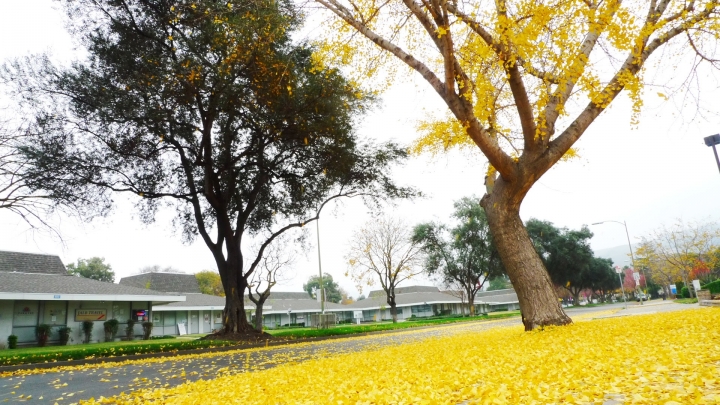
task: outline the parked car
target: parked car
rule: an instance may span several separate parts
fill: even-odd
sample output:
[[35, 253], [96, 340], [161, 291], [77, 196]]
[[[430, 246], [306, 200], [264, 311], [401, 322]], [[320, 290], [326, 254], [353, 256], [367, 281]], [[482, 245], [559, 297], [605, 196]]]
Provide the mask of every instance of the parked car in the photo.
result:
[[639, 302], [642, 300], [642, 301], [646, 301], [648, 300], [648, 296], [644, 293], [639, 293], [636, 297], [636, 301]]

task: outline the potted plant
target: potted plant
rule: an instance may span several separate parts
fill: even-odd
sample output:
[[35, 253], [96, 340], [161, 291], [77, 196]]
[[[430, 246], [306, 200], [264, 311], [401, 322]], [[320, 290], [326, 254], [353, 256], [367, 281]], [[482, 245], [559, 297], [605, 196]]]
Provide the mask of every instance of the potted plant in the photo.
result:
[[151, 322], [144, 322], [142, 323], [143, 331], [143, 340], [149, 340], [150, 338], [153, 327], [153, 323]]
[[38, 342], [39, 347], [44, 347], [48, 341], [51, 331], [51, 326], [47, 324], [40, 324], [36, 326], [36, 335]]
[[109, 320], [104, 322], [105, 341], [113, 341], [117, 333], [119, 326], [119, 321], [115, 319], [111, 319]]
[[8, 335], [8, 345], [9, 349], [16, 349], [17, 347], [18, 336], [14, 335], [10, 335], [9, 337]]
[[89, 343], [92, 335], [92, 332], [94, 325], [93, 321], [83, 321], [82, 324], [82, 330], [84, 337], [84, 343]]
[[59, 334], [60, 338], [60, 344], [63, 345], [67, 345], [70, 339], [70, 335], [72, 331], [71, 327], [63, 326], [58, 329]]
[[134, 320], [130, 319], [127, 321], [127, 325], [125, 330], [126, 332], [126, 337], [128, 341], [132, 341], [134, 338], [134, 326], [136, 322]]

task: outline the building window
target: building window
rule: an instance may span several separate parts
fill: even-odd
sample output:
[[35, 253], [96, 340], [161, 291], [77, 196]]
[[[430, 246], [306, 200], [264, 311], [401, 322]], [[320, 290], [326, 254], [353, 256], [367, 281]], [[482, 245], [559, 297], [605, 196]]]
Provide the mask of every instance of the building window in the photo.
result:
[[412, 306], [411, 309], [412, 314], [414, 315], [422, 313], [432, 312], [431, 306], [427, 304], [425, 305], [420, 305]]

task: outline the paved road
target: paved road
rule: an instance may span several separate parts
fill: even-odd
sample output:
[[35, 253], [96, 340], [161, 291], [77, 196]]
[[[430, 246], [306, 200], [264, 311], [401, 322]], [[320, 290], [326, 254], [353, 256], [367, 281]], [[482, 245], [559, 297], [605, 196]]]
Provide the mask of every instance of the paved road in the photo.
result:
[[[454, 324], [416, 330], [404, 330], [400, 332], [261, 349], [242, 350], [218, 353], [208, 353], [190, 358], [178, 358], [160, 359], [142, 364], [121, 364], [108, 368], [91, 366], [84, 370], [66, 371], [48, 370], [41, 374], [0, 378], [0, 403], [18, 403], [22, 402], [70, 404], [82, 399], [105, 397], [141, 389], [173, 386], [189, 381], [214, 378], [221, 374], [233, 374], [258, 370], [289, 362], [297, 362], [327, 355], [374, 349], [384, 346], [402, 344], [433, 337], [521, 324], [520, 319], [514, 318], [508, 320]], [[615, 316], [664, 311], [690, 309], [693, 305], [662, 304], [641, 306], [630, 304], [626, 311], [621, 303], [590, 308], [567, 308], [570, 317], [592, 317], [592, 313], [598, 313], [598, 317], [611, 315], [607, 311], [616, 311]]]

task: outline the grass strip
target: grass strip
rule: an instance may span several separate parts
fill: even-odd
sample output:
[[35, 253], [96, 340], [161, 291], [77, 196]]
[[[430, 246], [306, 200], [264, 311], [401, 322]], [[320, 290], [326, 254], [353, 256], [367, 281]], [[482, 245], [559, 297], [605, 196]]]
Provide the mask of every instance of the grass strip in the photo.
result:
[[284, 330], [265, 330], [269, 333], [276, 337], [283, 337], [292, 339], [353, 334], [392, 330], [403, 329], [424, 326], [491, 319], [499, 319], [519, 316], [519, 311], [509, 311], [474, 317], [456, 317], [432, 319], [412, 320], [408, 320], [394, 324], [392, 323], [385, 323], [358, 325], [335, 326], [329, 329], [315, 329], [311, 328]]
[[235, 342], [199, 340], [156, 339], [147, 341], [126, 341], [64, 346], [31, 347], [0, 351], [0, 365], [13, 365], [62, 361], [93, 358], [165, 352], [225, 346], [236, 344]]

